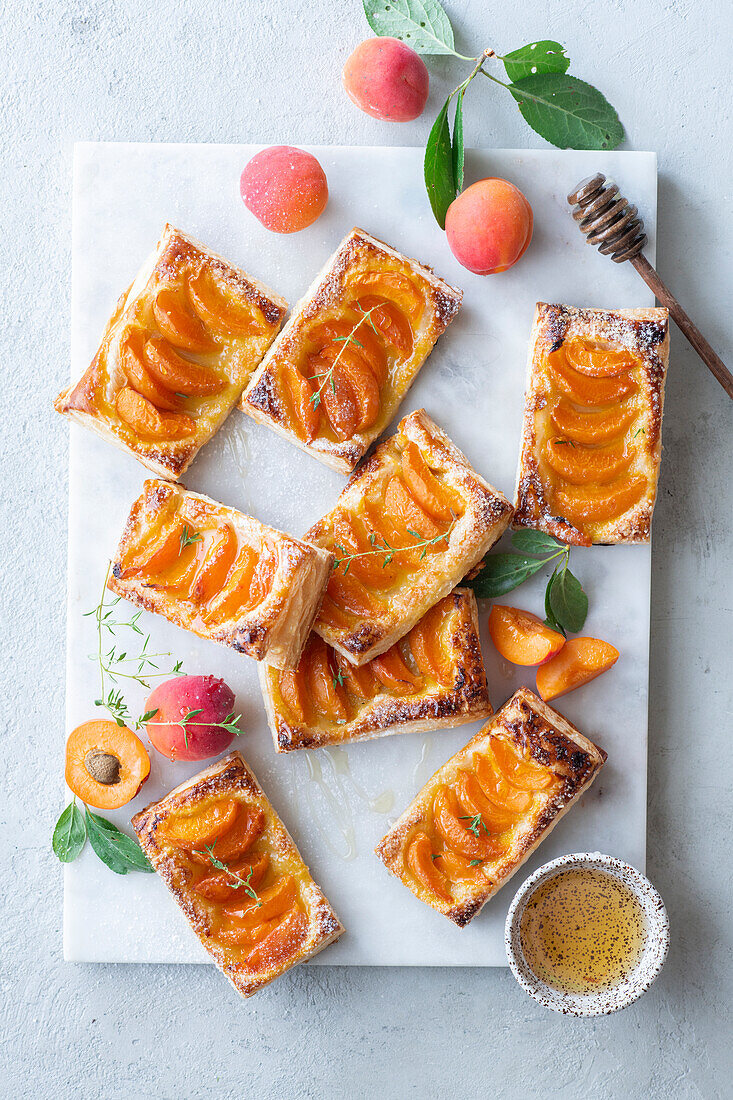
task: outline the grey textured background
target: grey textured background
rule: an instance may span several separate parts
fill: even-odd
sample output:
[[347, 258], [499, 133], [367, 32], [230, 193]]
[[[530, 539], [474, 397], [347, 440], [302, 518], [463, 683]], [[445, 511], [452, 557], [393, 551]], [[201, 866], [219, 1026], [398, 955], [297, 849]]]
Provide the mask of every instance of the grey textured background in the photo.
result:
[[[350, 50], [369, 33], [356, 0], [159, 2], [4, 0], [0, 49], [3, 262], [0, 268], [2, 375], [3, 624], [1, 713], [4, 797], [0, 803], [3, 836], [0, 1091], [14, 1097], [378, 1097], [383, 1100], [406, 1097], [720, 1097], [731, 1095], [731, 591], [731, 404], [675, 332], [665, 427], [666, 451], [655, 525], [650, 743], [648, 872], [666, 899], [672, 922], [672, 950], [664, 973], [647, 997], [616, 1017], [579, 1023], [549, 1015], [524, 996], [507, 971], [301, 969], [248, 1002], [239, 1002], [213, 968], [70, 966], [61, 959], [61, 874], [48, 843], [61, 804], [67, 429], [49, 405], [68, 375], [70, 199], [72, 143], [77, 140], [423, 143], [438, 106], [464, 73], [458, 61], [431, 59], [431, 99], [422, 120], [403, 126], [380, 123], [356, 111], [340, 89], [339, 71]], [[729, 69], [730, 7], [718, 0], [526, 0], [521, 6], [465, 0], [447, 4], [464, 54], [492, 44], [500, 53], [541, 36], [565, 42], [576, 74], [596, 82], [619, 110], [632, 147], [659, 151], [659, 269], [731, 364], [731, 142]], [[466, 101], [468, 143], [541, 147], [504, 94], [482, 81]]]

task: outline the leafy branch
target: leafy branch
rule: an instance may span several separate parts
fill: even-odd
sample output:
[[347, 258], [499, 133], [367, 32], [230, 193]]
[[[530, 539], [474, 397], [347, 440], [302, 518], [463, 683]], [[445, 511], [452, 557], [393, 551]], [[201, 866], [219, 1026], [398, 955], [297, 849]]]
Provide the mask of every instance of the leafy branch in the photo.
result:
[[[96, 623], [97, 637], [97, 651], [89, 657], [98, 664], [100, 679], [100, 693], [95, 705], [106, 709], [120, 727], [133, 719], [120, 689], [108, 686], [108, 681], [117, 686], [119, 679], [132, 681], [149, 691], [151, 679], [181, 674], [182, 661], [176, 661], [171, 669], [162, 671], [157, 661], [170, 657], [170, 652], [149, 652], [150, 637], [138, 626], [142, 611], [135, 612], [129, 620], [116, 619], [114, 610], [120, 601], [120, 596], [107, 600], [107, 584], [112, 567], [109, 562], [105, 576], [101, 599], [96, 607], [85, 613], [83, 617], [93, 617]], [[104, 642], [108, 635], [116, 640], [118, 631], [127, 630], [144, 639], [137, 653], [130, 653], [125, 649], [120, 650], [116, 641], [109, 649], [105, 649]]]
[[372, 312], [378, 307], [376, 305], [367, 311], [362, 310], [357, 302], [357, 308], [363, 314], [347, 336], [334, 338], [333, 342], [343, 344], [327, 371], [310, 376], [313, 380], [322, 379], [317, 391], [312, 394], [310, 399], [316, 409], [320, 405], [322, 392], [327, 385], [331, 386], [332, 391], [336, 393], [334, 375], [334, 371], [348, 346], [352, 343], [361, 349], [363, 345], [354, 336], [364, 322], [368, 320], [374, 332], [378, 335], [374, 323], [370, 320]]
[[[204, 726], [214, 728], [221, 728], [236, 736], [242, 733], [238, 724], [241, 719], [241, 714], [235, 716], [234, 712], [229, 713], [221, 721], [194, 722], [194, 718], [203, 713], [203, 708], [191, 710], [183, 717], [175, 721], [156, 721], [155, 725], [166, 726], [177, 726], [182, 727], [186, 749], [188, 746], [187, 730], [189, 726]], [[147, 723], [154, 720], [160, 709], [156, 708], [146, 712], [138, 718], [135, 724], [135, 730], [139, 729]]]
[[548, 626], [562, 633], [576, 633], [581, 630], [587, 617], [588, 599], [579, 581], [569, 569], [570, 546], [558, 542], [542, 531], [520, 530], [512, 534], [512, 545], [521, 553], [498, 553], [489, 555], [481, 571], [475, 578], [465, 581], [480, 598], [495, 599], [510, 592], [551, 562], [556, 562], [545, 589], [545, 621]]
[[393, 547], [385, 537], [379, 537], [373, 532], [369, 537], [370, 544], [375, 548], [371, 550], [354, 553], [348, 553], [346, 548], [337, 542], [333, 547], [344, 556], [336, 557], [333, 565], [334, 571], [346, 563], [343, 571], [344, 575], [348, 573], [353, 560], [374, 555], [383, 555], [383, 568], [390, 564], [396, 554], [421, 549], [420, 560], [424, 559], [430, 547], [443, 541], [447, 542], [456, 522], [455, 518], [448, 529], [443, 533], [431, 539], [426, 539], [413, 529], [408, 528], [407, 532], [415, 539], [415, 543], [400, 547]]
[[[436, 219], [443, 229], [447, 208], [463, 188], [464, 168], [463, 101], [467, 88], [479, 73], [509, 92], [528, 125], [545, 140], [560, 148], [589, 149], [613, 149], [624, 139], [624, 130], [616, 112], [599, 91], [589, 84], [566, 74], [570, 63], [562, 44], [551, 40], [534, 41], [502, 56], [489, 47], [474, 58], [456, 52], [450, 20], [438, 0], [363, 0], [365, 16], [376, 35], [396, 37], [424, 55], [448, 55], [473, 64], [473, 71], [451, 93], [438, 114], [429, 137], [425, 154], [425, 184]], [[483, 67], [491, 59], [502, 62], [509, 83], [504, 82]], [[457, 97], [452, 138], [448, 118], [448, 110], [453, 97]]]
[[204, 845], [205, 851], [197, 851], [196, 854], [203, 856], [208, 856], [212, 865], [217, 869], [225, 872], [233, 882], [233, 889], [243, 888], [245, 894], [257, 902], [258, 909], [262, 904], [257, 893], [251, 885], [251, 880], [254, 869], [252, 864], [246, 878], [242, 878], [239, 874], [231, 870], [227, 864], [216, 857], [213, 852], [215, 842], [210, 845]]
[[481, 813], [474, 815], [461, 815], [461, 820], [467, 820], [470, 822], [467, 828], [471, 832], [478, 838], [480, 834], [479, 830], [483, 827], [485, 834], [490, 835], [487, 827], [482, 817]]
[[187, 546], [195, 544], [202, 541], [203, 537], [201, 533], [192, 528], [189, 529], [188, 525], [184, 523], [180, 538], [180, 548], [181, 554]]
[[92, 812], [85, 804], [83, 814], [75, 798], [64, 809], [55, 826], [52, 839], [52, 848], [58, 859], [65, 863], [73, 862], [80, 854], [88, 839], [97, 856], [114, 872], [121, 875], [127, 874], [131, 869], [150, 874], [154, 870], [146, 856], [136, 841], [121, 831], [110, 821]]

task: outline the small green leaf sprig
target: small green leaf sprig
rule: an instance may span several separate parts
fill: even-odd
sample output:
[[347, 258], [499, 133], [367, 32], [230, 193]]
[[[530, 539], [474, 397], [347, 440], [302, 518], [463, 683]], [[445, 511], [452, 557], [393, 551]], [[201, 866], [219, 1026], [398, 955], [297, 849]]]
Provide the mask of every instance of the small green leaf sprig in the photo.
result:
[[[463, 101], [468, 87], [478, 74], [509, 91], [527, 124], [544, 139], [559, 148], [588, 149], [614, 149], [623, 140], [624, 130], [615, 110], [598, 90], [591, 85], [567, 74], [570, 62], [561, 43], [550, 40], [532, 42], [503, 56], [488, 48], [475, 58], [455, 51], [454, 35], [450, 20], [438, 0], [362, 0], [368, 24], [378, 36], [392, 36], [404, 42], [419, 53], [427, 55], [446, 55], [473, 63], [473, 71], [451, 93], [436, 118], [426, 146], [424, 167], [426, 188], [436, 220], [444, 228], [447, 208], [463, 188], [464, 158]], [[508, 84], [483, 67], [491, 59], [503, 62]], [[452, 139], [447, 115], [454, 96], [456, 100]]]
[[236, 872], [232, 871], [227, 864], [215, 856], [213, 851], [216, 841], [210, 845], [204, 845], [204, 851], [197, 851], [196, 854], [208, 857], [213, 867], [226, 873], [232, 881], [232, 888], [235, 889], [243, 888], [245, 894], [257, 902], [257, 908], [261, 907], [261, 902], [257, 893], [251, 885], [251, 880], [254, 868], [254, 866], [250, 866], [249, 871], [245, 879]]
[[375, 334], [379, 335], [373, 321], [371, 321], [371, 314], [378, 306], [373, 306], [367, 311], [362, 310], [358, 303], [356, 307], [362, 314], [348, 335], [334, 338], [333, 343], [342, 343], [342, 346], [327, 371], [311, 376], [311, 380], [320, 380], [320, 384], [317, 390], [311, 395], [310, 399], [315, 409], [320, 405], [324, 388], [329, 385], [332, 392], [336, 392], [334, 372], [346, 349], [351, 344], [363, 349], [363, 344], [356, 338], [356, 334], [362, 325], [368, 321]]
[[145, 873], [153, 873], [154, 869], [137, 842], [117, 828], [112, 822], [93, 812], [85, 804], [83, 814], [75, 798], [64, 809], [55, 826], [52, 839], [52, 849], [62, 863], [70, 863], [77, 859], [83, 849], [87, 839], [100, 860], [116, 874], [124, 875], [133, 870]]
[[407, 528], [407, 532], [415, 539], [415, 543], [400, 547], [393, 547], [385, 537], [378, 537], [373, 531], [369, 537], [369, 541], [374, 549], [350, 554], [345, 547], [338, 543], [334, 544], [334, 550], [339, 552], [335, 557], [332, 569], [336, 570], [343, 565], [344, 576], [348, 573], [353, 560], [368, 556], [383, 555], [383, 568], [390, 564], [395, 555], [408, 551], [421, 550], [420, 560], [424, 559], [429, 548], [444, 541], [447, 543], [456, 522], [455, 518], [448, 529], [443, 533], [428, 540], [415, 530]]
[[495, 599], [511, 591], [551, 562], [556, 563], [545, 590], [545, 622], [550, 628], [565, 634], [579, 632], [583, 627], [588, 613], [588, 598], [579, 581], [569, 569], [570, 546], [559, 542], [542, 531], [520, 530], [512, 534], [512, 544], [519, 553], [498, 553], [489, 555], [481, 571], [475, 578], [465, 581], [480, 598]]
[[[187, 731], [189, 726], [204, 726], [224, 729], [236, 736], [243, 733], [238, 724], [241, 719], [241, 714], [235, 716], [234, 712], [229, 713], [220, 721], [214, 722], [210, 721], [200, 722], [192, 721], [203, 712], [203, 708], [189, 710], [186, 715], [175, 721], [156, 721], [155, 725], [168, 726], [180, 726], [183, 731], [185, 745], [188, 749], [188, 736]], [[159, 707], [146, 712], [137, 719], [135, 729], [139, 729], [147, 723], [154, 720], [159, 711]]]

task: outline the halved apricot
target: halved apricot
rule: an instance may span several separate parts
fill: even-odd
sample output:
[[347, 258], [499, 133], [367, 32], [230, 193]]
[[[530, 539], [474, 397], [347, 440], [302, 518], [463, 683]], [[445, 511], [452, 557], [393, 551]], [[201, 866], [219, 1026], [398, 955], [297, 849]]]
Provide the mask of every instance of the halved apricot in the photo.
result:
[[576, 443], [598, 445], [617, 437], [627, 430], [637, 415], [637, 410], [632, 406], [622, 404], [616, 408], [580, 412], [567, 399], [561, 398], [551, 408], [551, 419], [554, 426], [562, 436]]
[[394, 517], [397, 522], [407, 533], [416, 532], [421, 538], [430, 540], [439, 537], [444, 528], [437, 525], [431, 517], [427, 514], [410, 493], [401, 477], [393, 476], [387, 484], [384, 503], [385, 509]]
[[182, 406], [182, 399], [157, 381], [148, 369], [144, 361], [143, 349], [146, 336], [142, 329], [136, 328], [128, 331], [121, 341], [121, 363], [123, 371], [131, 387], [139, 393], [160, 410], [179, 411]]
[[640, 500], [647, 488], [647, 483], [645, 477], [635, 477], [630, 482], [613, 483], [607, 487], [578, 489], [557, 487], [553, 493], [553, 504], [564, 517], [574, 523], [579, 524], [586, 522], [604, 522], [624, 514]]
[[378, 296], [368, 295], [359, 297], [357, 306], [370, 316], [363, 323], [372, 325], [388, 343], [390, 343], [403, 359], [408, 358], [412, 352], [413, 346], [413, 332], [409, 320], [399, 308]]
[[493, 737], [491, 741], [491, 747], [495, 763], [504, 778], [512, 785], [520, 789], [536, 791], [546, 789], [556, 781], [553, 773], [525, 760], [516, 747], [505, 738]]
[[188, 294], [195, 311], [205, 325], [227, 336], [242, 336], [265, 331], [259, 309], [251, 303], [245, 303], [229, 295], [223, 287], [219, 285], [208, 271], [204, 268], [188, 282]]
[[533, 799], [531, 794], [514, 787], [507, 782], [499, 770], [490, 746], [484, 752], [473, 754], [473, 767], [479, 783], [483, 792], [489, 800], [501, 810], [508, 811], [507, 817], [511, 820], [511, 815], [520, 813], [527, 809]]
[[567, 341], [563, 346], [567, 361], [572, 368], [590, 377], [611, 377], [630, 369], [636, 364], [636, 357], [625, 348], [602, 340], [592, 341], [586, 339], [576, 340]]
[[312, 442], [319, 432], [321, 411], [320, 406], [320, 399], [315, 400], [319, 383], [314, 384], [301, 374], [293, 364], [283, 363], [280, 368], [283, 395], [291, 413], [291, 423], [296, 433], [308, 443]]
[[423, 887], [443, 901], [448, 902], [452, 901], [446, 878], [434, 865], [431, 841], [426, 833], [418, 830], [409, 842], [406, 853], [406, 862], [407, 866], [416, 879]]
[[463, 511], [462, 504], [453, 490], [439, 481], [430, 469], [417, 445], [412, 441], [408, 441], [402, 453], [401, 462], [403, 479], [410, 492], [422, 509], [435, 519], [449, 522]]
[[561, 649], [565, 642], [565, 638], [563, 634], [548, 627], [533, 613], [509, 606], [494, 604], [490, 612], [488, 623], [490, 636], [498, 652], [507, 660], [517, 665], [528, 666], [541, 664], [549, 659]]
[[327, 417], [337, 437], [343, 440], [350, 439], [356, 432], [372, 426], [378, 417], [380, 405], [379, 390], [374, 374], [361, 360], [350, 358], [345, 351], [331, 369], [329, 358], [324, 358], [326, 351], [315, 359], [318, 375], [328, 375], [321, 390], [321, 400]]
[[384, 653], [372, 659], [370, 663], [372, 670], [382, 684], [389, 690], [394, 691], [401, 695], [413, 694], [421, 688], [422, 684], [421, 677], [415, 675], [407, 665], [397, 643]]
[[223, 799], [201, 806], [195, 806], [185, 811], [181, 811], [168, 818], [160, 830], [164, 837], [176, 846], [188, 848], [193, 847], [202, 847], [215, 841], [232, 827], [240, 811], [240, 803], [232, 799]]
[[544, 450], [545, 459], [552, 470], [571, 484], [580, 485], [591, 483], [598, 485], [609, 483], [627, 470], [633, 459], [633, 453], [626, 454], [623, 440], [614, 441], [606, 445], [590, 448], [575, 444], [568, 440], [555, 438], [547, 441]]
[[554, 659], [537, 670], [537, 688], [540, 696], [545, 702], [575, 689], [595, 678], [613, 666], [619, 658], [619, 651], [613, 646], [603, 640], [587, 637], [582, 637], [569, 640], [563, 649]]
[[263, 939], [259, 942], [247, 956], [244, 963], [249, 970], [256, 971], [265, 968], [277, 967], [294, 956], [306, 940], [308, 929], [308, 921], [304, 913], [299, 908], [293, 908], [289, 914]]
[[217, 901], [230, 900], [239, 897], [243, 888], [242, 879], [250, 889], [256, 890], [264, 878], [269, 866], [269, 856], [264, 853], [250, 858], [230, 863], [228, 871], [217, 871], [207, 876], [194, 885], [194, 890], [203, 897]]
[[175, 351], [166, 340], [152, 336], [144, 345], [144, 357], [150, 372], [158, 382], [169, 390], [189, 396], [207, 396], [220, 392], [227, 383], [213, 370], [184, 358]]
[[153, 305], [153, 314], [163, 336], [176, 347], [196, 352], [214, 351], [218, 346], [208, 334], [198, 318], [192, 313], [182, 301], [179, 294], [173, 288], [163, 288], [158, 292]]
[[93, 720], [76, 727], [69, 736], [66, 746], [65, 777], [67, 785], [84, 803], [100, 809], [119, 808], [134, 798], [148, 777], [150, 770], [149, 756], [141, 740], [128, 728], [106, 720]]
[[135, 390], [124, 386], [118, 393], [115, 402], [116, 410], [121, 420], [133, 428], [137, 435], [146, 439], [160, 439], [173, 440], [192, 435], [196, 429], [196, 421], [185, 413], [159, 412], [154, 404]]
[[[454, 793], [450, 788], [443, 786], [438, 791], [433, 802], [434, 822], [447, 847], [468, 858], [487, 859], [494, 851], [494, 843], [486, 831], [478, 821], [474, 829], [470, 828], [472, 821], [467, 816], [461, 814], [461, 809]], [[465, 821], [461, 817], [467, 817]]]
[[236, 905], [228, 905], [223, 907], [223, 911], [232, 922], [248, 924], [260, 924], [265, 921], [284, 914], [296, 903], [298, 896], [296, 884], [294, 878], [289, 875], [285, 875], [272, 886], [260, 893], [257, 899], [243, 899]]
[[445, 638], [446, 625], [450, 620], [451, 608], [441, 601], [429, 610], [409, 633], [408, 640], [413, 657], [422, 674], [435, 680], [443, 686], [453, 687], [456, 677], [456, 667], [452, 654], [450, 639]]
[[313, 705], [320, 714], [334, 722], [342, 722], [347, 720], [348, 714], [343, 690], [329, 661], [329, 648], [320, 636], [314, 636], [309, 649], [306, 671], [307, 680]]
[[604, 405], [618, 402], [639, 388], [631, 374], [623, 373], [611, 378], [592, 378], [575, 371], [569, 366], [562, 349], [548, 355], [548, 363], [553, 381], [561, 393], [582, 406]]
[[307, 690], [304, 679], [303, 660], [297, 670], [283, 670], [278, 673], [278, 683], [281, 699], [290, 713], [291, 719], [303, 724], [306, 720], [307, 696]]

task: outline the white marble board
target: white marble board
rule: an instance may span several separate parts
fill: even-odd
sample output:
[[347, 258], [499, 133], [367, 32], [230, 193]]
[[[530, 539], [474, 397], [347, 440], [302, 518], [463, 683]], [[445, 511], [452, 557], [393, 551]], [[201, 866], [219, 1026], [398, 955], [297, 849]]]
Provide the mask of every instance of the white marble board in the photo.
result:
[[[239, 175], [256, 146], [111, 144], [78, 144], [75, 155], [73, 245], [72, 374], [77, 378], [91, 359], [118, 295], [130, 282], [168, 220], [197, 237], [295, 302], [345, 233], [356, 224], [433, 267], [465, 291], [463, 309], [430, 358], [399, 413], [423, 406], [448, 432], [482, 474], [512, 497], [518, 446], [527, 342], [535, 300], [607, 307], [652, 306], [654, 300], [629, 264], [617, 266], [584, 244], [568, 213], [565, 195], [575, 182], [599, 168], [614, 177], [640, 207], [651, 240], [646, 252], [653, 261], [656, 214], [656, 156], [649, 153], [472, 150], [467, 153], [467, 181], [493, 174], [514, 181], [528, 197], [535, 214], [534, 242], [521, 262], [508, 273], [481, 279], [455, 262], [429, 208], [422, 181], [421, 148], [313, 147], [329, 178], [330, 200], [325, 214], [305, 232], [282, 236], [269, 233], [246, 211], [239, 196]], [[465, 930], [459, 930], [413, 897], [374, 857], [373, 847], [427, 778], [477, 730], [476, 724], [441, 733], [392, 736], [342, 749], [275, 755], [265, 719], [254, 662], [143, 613], [155, 649], [181, 657], [186, 671], [221, 675], [236, 691], [246, 733], [237, 741], [348, 930], [341, 940], [314, 959], [316, 965], [504, 965], [503, 922], [516, 885], [542, 862], [569, 851], [602, 850], [645, 868], [650, 551], [648, 547], [600, 547], [572, 552], [573, 566], [591, 600], [586, 632], [613, 642], [622, 653], [615, 668], [589, 686], [559, 700], [559, 709], [609, 753], [602, 776], [518, 875]], [[79, 427], [72, 427], [70, 462], [67, 730], [101, 713], [92, 704], [98, 694], [93, 621], [81, 615], [98, 602], [108, 559], [146, 473], [134, 460]], [[206, 955], [156, 875], [115, 876], [88, 850], [65, 870], [64, 952], [69, 961], [206, 962]], [[236, 410], [186, 474], [185, 484], [298, 536], [332, 505], [345, 480]], [[198, 770], [195, 765], [169, 763], [151, 749], [152, 775], [132, 804], [108, 816], [125, 829], [132, 814]], [[507, 666], [483, 638], [491, 700], [499, 706], [520, 683], [534, 688], [533, 671]], [[543, 573], [506, 601], [541, 612]], [[146, 692], [136, 688], [126, 693], [132, 710], [142, 711]], [[489, 605], [481, 604], [483, 628]]]

